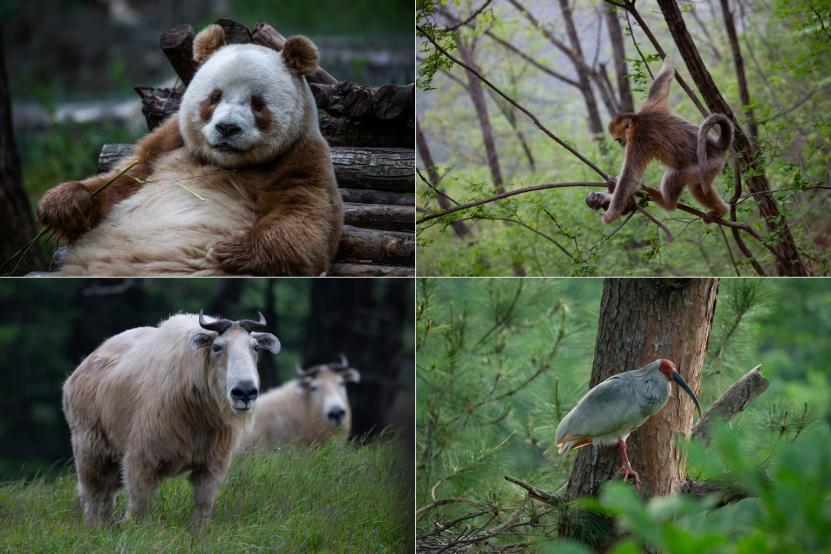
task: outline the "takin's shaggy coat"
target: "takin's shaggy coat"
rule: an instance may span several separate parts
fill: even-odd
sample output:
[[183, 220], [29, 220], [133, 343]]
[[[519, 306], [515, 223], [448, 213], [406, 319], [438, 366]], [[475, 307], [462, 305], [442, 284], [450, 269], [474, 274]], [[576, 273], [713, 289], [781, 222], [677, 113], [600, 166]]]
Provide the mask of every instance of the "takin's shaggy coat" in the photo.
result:
[[265, 393], [259, 398], [254, 416], [254, 424], [245, 434], [242, 443], [245, 449], [267, 449], [290, 443], [301, 446], [307, 446], [324, 442], [334, 437], [347, 437], [351, 429], [351, 410], [345, 387], [347, 382], [360, 382], [359, 371], [351, 368], [341, 371], [331, 369], [327, 366], [319, 366], [313, 375], [308, 375], [295, 379]]
[[251, 331], [264, 328], [265, 322], [210, 320], [191, 314], [174, 315], [156, 327], [140, 327], [123, 332], [107, 340], [84, 360], [66, 381], [63, 391], [63, 407], [71, 432], [80, 498], [87, 522], [107, 521], [112, 515], [115, 493], [124, 484], [128, 494], [127, 518], [143, 516], [162, 478], [187, 472], [194, 491], [193, 523], [197, 523], [212, 513], [219, 488], [227, 473], [233, 453], [245, 428], [250, 422], [259, 383], [256, 367], [256, 350], [280, 351], [279, 341], [269, 333]]

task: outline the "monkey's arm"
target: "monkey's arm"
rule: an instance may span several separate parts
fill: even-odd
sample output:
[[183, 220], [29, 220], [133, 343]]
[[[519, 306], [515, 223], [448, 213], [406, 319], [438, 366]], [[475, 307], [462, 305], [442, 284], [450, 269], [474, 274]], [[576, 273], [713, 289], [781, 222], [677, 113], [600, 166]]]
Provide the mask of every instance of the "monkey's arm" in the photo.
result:
[[626, 156], [621, 174], [617, 179], [617, 183], [611, 196], [611, 201], [607, 210], [602, 216], [604, 223], [608, 224], [616, 219], [628, 208], [629, 208], [646, 168], [646, 160], [638, 153], [627, 148]]
[[650, 87], [647, 100], [641, 110], [669, 110], [668, 102], [668, 98], [672, 82], [675, 76], [675, 72], [668, 57], [665, 58], [661, 69]]
[[[133, 159], [122, 163], [114, 170], [107, 173], [93, 176], [81, 181], [71, 181], [60, 184], [47, 191], [38, 204], [38, 217], [42, 223], [60, 233], [69, 240], [73, 240], [94, 227], [108, 212], [115, 204], [134, 193], [152, 172], [153, 163], [162, 155], [182, 146], [183, 140], [179, 131], [177, 115], [173, 115], [167, 119], [165, 123], [141, 140], [137, 145]], [[94, 196], [94, 192], [100, 189], [134, 160], [138, 163]]]

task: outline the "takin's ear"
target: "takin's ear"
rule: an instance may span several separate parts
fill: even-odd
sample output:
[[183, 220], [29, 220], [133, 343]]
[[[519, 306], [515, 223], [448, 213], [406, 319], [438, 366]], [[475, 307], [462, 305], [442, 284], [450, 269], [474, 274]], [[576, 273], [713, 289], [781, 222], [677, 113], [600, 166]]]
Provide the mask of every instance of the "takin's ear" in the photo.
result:
[[298, 386], [304, 390], [308, 390], [312, 384], [313, 378], [309, 376], [305, 376], [307, 377], [300, 377], [298, 380]]
[[203, 333], [197, 333], [188, 340], [188, 346], [191, 351], [194, 352], [213, 343], [213, 341], [216, 336], [215, 334]]
[[345, 382], [360, 383], [360, 372], [353, 368], [349, 368], [348, 370], [341, 372], [341, 376], [342, 376]]
[[220, 48], [226, 44], [225, 33], [222, 27], [216, 24], [211, 24], [197, 34], [194, 40], [193, 47], [193, 59], [200, 65], [205, 61]]
[[318, 49], [307, 37], [298, 35], [287, 39], [282, 50], [282, 56], [290, 72], [299, 76], [309, 76], [315, 73], [318, 63]]
[[259, 332], [254, 332], [250, 334], [257, 342], [258, 346], [262, 349], [267, 350], [275, 354], [279, 353], [281, 349], [281, 344], [275, 335], [269, 333]]

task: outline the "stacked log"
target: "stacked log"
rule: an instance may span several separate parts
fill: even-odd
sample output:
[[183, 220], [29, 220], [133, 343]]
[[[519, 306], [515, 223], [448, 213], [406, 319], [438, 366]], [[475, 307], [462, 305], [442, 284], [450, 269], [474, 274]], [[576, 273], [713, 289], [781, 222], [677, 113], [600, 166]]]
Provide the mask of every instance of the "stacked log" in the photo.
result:
[[[415, 249], [414, 154], [414, 84], [369, 87], [338, 80], [319, 66], [314, 74], [307, 78], [318, 106], [321, 132], [332, 147], [332, 159], [340, 192], [344, 202], [344, 228], [339, 250], [329, 274], [343, 276], [414, 276]], [[194, 31], [191, 25], [181, 25], [162, 33], [159, 44], [182, 84], [173, 88], [135, 87], [142, 100], [142, 110], [150, 130], [178, 111], [184, 90], [198, 68], [192, 57]], [[224, 28], [227, 44], [253, 43], [281, 51], [286, 39], [268, 23], [257, 23], [251, 30], [233, 20], [221, 19], [215, 22]], [[133, 145], [109, 144], [103, 146], [99, 158], [99, 172], [109, 171], [120, 160], [132, 154]]]

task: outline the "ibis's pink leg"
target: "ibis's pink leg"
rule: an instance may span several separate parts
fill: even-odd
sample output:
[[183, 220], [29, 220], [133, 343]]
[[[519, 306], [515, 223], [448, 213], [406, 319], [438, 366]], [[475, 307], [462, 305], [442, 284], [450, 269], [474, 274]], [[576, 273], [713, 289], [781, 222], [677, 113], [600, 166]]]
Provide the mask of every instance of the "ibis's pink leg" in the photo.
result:
[[625, 440], [619, 440], [618, 445], [622, 464], [621, 468], [616, 473], [623, 473], [625, 481], [630, 475], [635, 477], [635, 487], [639, 490], [640, 484], [640, 480], [637, 473], [630, 464], [627, 453]]

